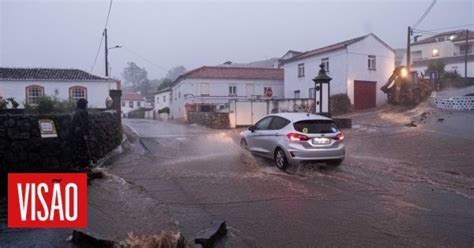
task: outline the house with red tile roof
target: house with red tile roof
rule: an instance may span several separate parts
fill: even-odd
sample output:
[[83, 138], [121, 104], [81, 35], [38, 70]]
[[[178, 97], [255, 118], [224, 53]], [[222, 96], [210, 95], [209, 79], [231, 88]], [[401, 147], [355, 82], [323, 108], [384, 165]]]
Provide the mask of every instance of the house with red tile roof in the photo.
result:
[[145, 99], [141, 94], [140, 92], [123, 92], [122, 95], [122, 99], [121, 97], [122, 104], [121, 108], [123, 116], [127, 117], [129, 112], [137, 109], [145, 107]]
[[179, 120], [187, 120], [187, 105], [198, 106], [199, 111], [214, 110], [224, 110], [229, 108], [229, 101], [234, 100], [263, 99], [283, 98], [283, 70], [276, 68], [261, 68], [243, 67], [221, 66], [203, 66], [183, 74], [174, 81], [171, 88], [170, 109], [171, 118]]

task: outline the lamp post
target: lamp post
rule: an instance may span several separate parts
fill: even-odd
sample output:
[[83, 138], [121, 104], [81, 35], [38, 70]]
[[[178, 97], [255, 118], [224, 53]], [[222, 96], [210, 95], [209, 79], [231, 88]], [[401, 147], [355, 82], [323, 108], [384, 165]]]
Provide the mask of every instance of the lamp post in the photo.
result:
[[330, 107], [330, 81], [333, 79], [327, 75], [324, 68], [324, 64], [321, 63], [319, 73], [313, 80], [315, 84], [315, 114], [323, 115], [331, 118]]
[[109, 69], [108, 56], [108, 52], [109, 50], [117, 48], [121, 48], [123, 46], [117, 45], [113, 47], [109, 48], [108, 45], [107, 29], [104, 29], [104, 33], [103, 34], [105, 37], [105, 76], [108, 77], [109, 75]]

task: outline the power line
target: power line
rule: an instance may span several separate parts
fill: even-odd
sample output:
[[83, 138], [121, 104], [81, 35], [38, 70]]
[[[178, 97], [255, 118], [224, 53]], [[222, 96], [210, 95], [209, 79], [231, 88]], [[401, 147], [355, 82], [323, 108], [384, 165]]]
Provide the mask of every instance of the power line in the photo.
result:
[[428, 32], [432, 32], [437, 31], [451, 29], [461, 28], [465, 27], [474, 26], [474, 23], [470, 23], [472, 24], [468, 24], [455, 26], [440, 28], [427, 30], [418, 30], [416, 31]]
[[[95, 56], [94, 61], [91, 67], [90, 72], [92, 72], [95, 66], [99, 55], [103, 40], [104, 40], [104, 34], [103, 32], [100, 40], [98, 48]], [[104, 29], [107, 28], [107, 27], [109, 20], [112, 7], [113, 0], [110, 0], [109, 7], [105, 23], [104, 28]]]
[[[124, 49], [138, 57], [159, 69], [165, 72], [169, 72], [167, 71], [169, 70], [164, 67], [156, 64], [150, 60], [136, 52], [126, 46], [125, 46], [121, 44], [122, 48], [124, 48]], [[110, 38], [110, 36], [108, 36], [109, 39], [115, 42], [118, 42]]]
[[419, 25], [421, 24], [421, 23], [424, 19], [429, 13], [431, 11], [437, 0], [433, 0], [433, 1], [430, 5], [426, 10], [424, 13], [413, 26], [413, 28], [415, 28]]

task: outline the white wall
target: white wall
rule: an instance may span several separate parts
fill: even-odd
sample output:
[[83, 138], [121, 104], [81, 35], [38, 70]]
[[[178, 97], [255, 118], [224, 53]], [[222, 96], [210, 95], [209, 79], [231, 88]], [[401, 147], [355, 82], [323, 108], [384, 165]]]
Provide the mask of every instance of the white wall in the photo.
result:
[[[311, 80], [319, 73], [319, 66], [323, 58], [329, 58], [329, 76], [333, 78], [330, 83], [331, 87], [331, 95], [342, 93], [346, 93], [353, 104], [354, 86], [354, 80], [373, 81], [377, 81], [376, 96], [376, 104], [380, 105], [386, 102], [386, 96], [379, 89], [388, 79], [394, 69], [395, 59], [395, 55], [394, 51], [386, 46], [372, 35], [368, 35], [365, 39], [350, 45], [345, 49], [341, 49], [295, 61], [284, 64], [284, 86], [285, 98], [294, 98], [294, 90], [300, 90], [300, 98], [309, 98], [309, 89], [314, 87], [314, 82]], [[368, 55], [376, 55], [376, 70], [368, 70]], [[305, 64], [305, 77], [298, 78], [298, 64]]]
[[16, 101], [20, 104], [19, 108], [23, 108], [26, 101], [26, 86], [37, 85], [44, 87], [45, 96], [55, 96], [57, 91], [57, 97], [64, 100], [69, 99], [69, 88], [73, 86], [81, 86], [87, 88], [87, 99], [89, 103], [88, 108], [106, 108], [105, 100], [109, 95], [109, 90], [117, 89], [117, 83], [114, 81], [84, 81], [80, 82], [64, 81], [0, 81], [0, 96], [4, 98], [14, 97]]
[[[379, 106], [386, 103], [387, 97], [380, 89], [386, 82], [392, 73], [395, 67], [395, 55], [394, 51], [388, 48], [371, 35], [360, 42], [355, 43], [347, 47], [349, 65], [348, 63], [347, 91], [352, 103], [354, 103], [354, 80], [369, 81], [373, 81], [377, 82], [376, 87], [376, 104]], [[368, 55], [376, 55], [376, 70], [368, 70]]]
[[[450, 57], [454, 55], [454, 51], [455, 51], [453, 42], [449, 41], [445, 41], [441, 42], [427, 43], [424, 44], [412, 45], [410, 49], [412, 53], [414, 52], [421, 51], [422, 54], [420, 59], [430, 59], [444, 57]], [[439, 50], [439, 56], [435, 57], [432, 56], [432, 52], [434, 48]], [[416, 58], [412, 58], [411, 61], [412, 61]]]
[[[123, 114], [127, 115], [130, 111], [145, 107], [145, 101], [127, 100], [122, 100], [122, 104], [121, 110]], [[130, 102], [133, 102], [133, 106], [131, 109], [130, 105]], [[140, 108], [138, 105], [139, 101], [140, 103]], [[125, 107], [123, 104], [123, 103], [125, 103]]]
[[[331, 94], [346, 93], [346, 87], [347, 57], [345, 49], [341, 49], [336, 51], [326, 53], [287, 63], [284, 64], [284, 95], [286, 99], [294, 98], [294, 91], [300, 90], [300, 98], [309, 98], [309, 89], [314, 87], [314, 82], [311, 80], [318, 75], [320, 68], [319, 66], [323, 58], [329, 58], [329, 68], [328, 75], [333, 78], [330, 83], [331, 85]], [[300, 64], [304, 62], [305, 70], [305, 77], [298, 77], [298, 64]]]
[[[175, 119], [183, 119], [186, 117], [185, 106], [186, 103], [211, 103], [215, 104], [222, 103], [228, 103], [230, 99], [247, 98], [247, 92], [246, 90], [247, 84], [254, 85], [255, 93], [256, 96], [264, 96], [264, 87], [271, 87], [273, 92], [273, 98], [283, 98], [283, 81], [279, 80], [252, 80], [230, 79], [184, 79], [176, 85], [172, 87], [172, 91], [171, 95], [172, 99], [170, 103], [171, 117]], [[209, 83], [209, 97], [201, 97], [201, 83]], [[237, 86], [236, 96], [229, 96], [229, 85]]]
[[154, 103], [155, 105], [154, 110], [157, 111], [166, 107], [170, 107], [171, 93], [171, 91], [166, 91], [154, 95]]

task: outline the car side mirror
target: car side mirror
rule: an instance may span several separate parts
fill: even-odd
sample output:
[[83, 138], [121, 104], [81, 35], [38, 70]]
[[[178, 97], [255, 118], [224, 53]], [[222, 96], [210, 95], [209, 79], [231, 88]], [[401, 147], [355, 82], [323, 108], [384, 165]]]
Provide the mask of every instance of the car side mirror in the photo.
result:
[[248, 127], [248, 131], [249, 130], [252, 132], [256, 131], [255, 130], [255, 126], [252, 125]]

